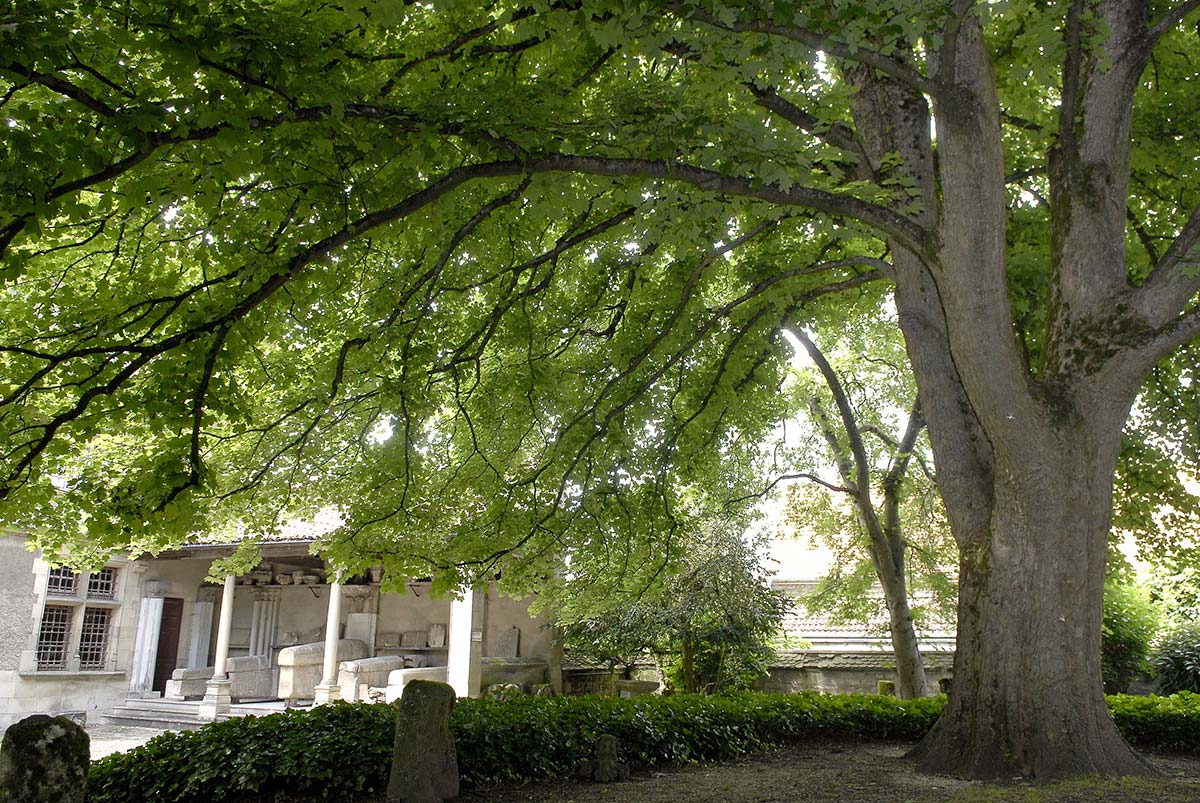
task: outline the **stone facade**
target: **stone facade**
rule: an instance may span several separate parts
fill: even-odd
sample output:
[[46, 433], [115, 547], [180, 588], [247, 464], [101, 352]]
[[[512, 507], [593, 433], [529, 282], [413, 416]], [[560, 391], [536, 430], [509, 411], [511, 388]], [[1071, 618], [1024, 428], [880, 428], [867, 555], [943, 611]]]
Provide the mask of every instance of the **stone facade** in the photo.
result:
[[[64, 714], [76, 719], [92, 718], [125, 698], [137, 621], [136, 601], [140, 592], [141, 577], [137, 566], [126, 560], [109, 561], [116, 581], [111, 596], [100, 599], [88, 597], [85, 576], [74, 593], [49, 593], [48, 584], [52, 568], [39, 554], [28, 550], [23, 535], [4, 533], [0, 535], [0, 731], [30, 714]], [[54, 609], [69, 611], [65, 624], [62, 668], [39, 668], [38, 645], [41, 622], [47, 605]], [[104, 646], [91, 655], [98, 665], [91, 668], [82, 667], [79, 654], [85, 611], [90, 608], [105, 609]]]
[[[485, 655], [498, 642], [514, 643], [519, 657], [510, 660], [535, 683], [548, 681], [552, 637], [543, 622], [529, 617], [526, 603], [502, 597], [492, 588], [478, 589], [462, 602], [431, 598], [428, 582], [409, 582], [406, 594], [382, 593], [378, 577], [363, 576], [341, 585], [309, 550], [310, 541], [263, 544], [266, 566], [225, 588], [205, 582], [213, 559], [229, 552], [227, 545], [204, 545], [138, 561], [110, 560], [116, 582], [110, 600], [92, 600], [86, 574], [74, 597], [49, 590], [51, 567], [25, 548], [24, 537], [4, 533], [0, 543], [0, 729], [31, 713], [66, 714], [78, 719], [102, 715], [128, 698], [170, 696], [178, 700], [208, 699], [214, 717], [236, 700], [280, 698], [281, 654], [313, 652], [299, 691], [293, 677], [288, 696], [296, 702], [342, 698], [341, 665], [372, 656], [410, 656], [404, 672], [439, 675], [464, 695], [479, 695]], [[102, 666], [81, 670], [78, 647], [84, 610], [101, 605], [108, 610], [108, 640]], [[59, 666], [46, 667], [37, 650], [47, 603], [67, 632]], [[390, 670], [345, 685], [355, 699], [384, 699]], [[214, 686], [223, 622], [227, 617], [221, 684]], [[334, 645], [357, 645], [325, 657], [326, 633], [332, 626]], [[457, 660], [462, 672], [447, 671]], [[401, 682], [392, 697], [402, 694]]]
[[[889, 651], [835, 651], [795, 650], [781, 653], [766, 675], [755, 686], [764, 691], [791, 693], [810, 690], [831, 693], [878, 693], [880, 680], [898, 683], [894, 658]], [[942, 651], [923, 652], [929, 693], [938, 694], [940, 684], [952, 677], [953, 653]]]

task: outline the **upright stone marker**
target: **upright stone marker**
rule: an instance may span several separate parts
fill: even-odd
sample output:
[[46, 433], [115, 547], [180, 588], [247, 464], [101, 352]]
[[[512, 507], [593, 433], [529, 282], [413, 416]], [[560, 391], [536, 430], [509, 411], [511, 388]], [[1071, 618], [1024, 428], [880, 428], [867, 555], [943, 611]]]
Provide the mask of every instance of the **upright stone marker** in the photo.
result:
[[630, 775], [629, 767], [620, 761], [620, 746], [617, 737], [611, 734], [601, 734], [597, 739], [594, 745], [592, 758], [581, 766], [578, 771], [579, 777], [604, 783], [628, 779]]
[[439, 803], [456, 798], [459, 792], [459, 777], [454, 740], [449, 728], [449, 718], [456, 699], [454, 689], [447, 684], [424, 680], [413, 680], [405, 686], [397, 718], [392, 766], [386, 797], [387, 803]]
[[38, 714], [27, 717], [8, 728], [0, 745], [0, 800], [4, 803], [84, 803], [86, 783], [90, 758], [90, 743], [88, 735], [81, 726], [67, 718]]

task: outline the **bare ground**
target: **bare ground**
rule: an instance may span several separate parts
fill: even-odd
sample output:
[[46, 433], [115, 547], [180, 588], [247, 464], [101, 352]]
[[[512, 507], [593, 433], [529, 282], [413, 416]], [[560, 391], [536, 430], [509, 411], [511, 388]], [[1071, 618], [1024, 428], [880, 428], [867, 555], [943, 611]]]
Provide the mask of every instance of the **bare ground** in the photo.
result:
[[859, 743], [826, 742], [790, 747], [732, 762], [634, 773], [630, 780], [605, 784], [578, 782], [547, 783], [474, 791], [459, 798], [464, 803], [741, 803], [1017, 803], [1200, 803], [1200, 758], [1146, 755], [1159, 775], [1151, 778], [1105, 780], [1085, 779], [1037, 787], [1018, 781], [1006, 784], [987, 784], [918, 772], [903, 756], [912, 744], [875, 742]]

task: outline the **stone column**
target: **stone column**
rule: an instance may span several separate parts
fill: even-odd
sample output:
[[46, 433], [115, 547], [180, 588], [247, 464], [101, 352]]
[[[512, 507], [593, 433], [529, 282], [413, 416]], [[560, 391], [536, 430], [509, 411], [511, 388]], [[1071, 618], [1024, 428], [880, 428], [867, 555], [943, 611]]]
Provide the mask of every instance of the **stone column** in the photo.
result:
[[201, 668], [208, 666], [208, 656], [211, 639], [211, 630], [212, 620], [215, 608], [216, 589], [209, 587], [199, 589], [196, 600], [192, 606], [192, 611], [189, 642], [188, 663], [188, 668]]
[[227, 672], [227, 664], [231, 632], [235, 585], [236, 577], [229, 573], [225, 578], [222, 596], [213, 676], [208, 682], [205, 696], [200, 706], [198, 715], [201, 720], [215, 721], [221, 716], [228, 714], [231, 702], [230, 695], [230, 683]]
[[280, 593], [279, 589], [262, 589], [254, 592], [254, 600], [252, 612], [249, 651], [249, 655], [264, 655], [270, 653], [274, 643], [278, 612], [278, 605]]
[[368, 657], [375, 657], [375, 645], [378, 617], [378, 587], [370, 585], [348, 585], [342, 587], [343, 604], [348, 608], [344, 635], [344, 639], [357, 639], [366, 643]]
[[329, 596], [323, 660], [323, 673], [321, 683], [314, 688], [314, 704], [328, 703], [340, 699], [340, 690], [337, 683], [338, 661], [338, 647], [340, 632], [341, 582], [340, 584], [340, 573], [332, 576], [329, 585]]
[[547, 680], [555, 694], [561, 695], [563, 691], [562, 666], [564, 655], [564, 645], [565, 635], [563, 629], [559, 627], [552, 627], [550, 631], [551, 637], [547, 659], [548, 666], [547, 673]]
[[152, 689], [166, 588], [162, 582], [155, 580], [145, 580], [142, 585], [142, 598], [140, 604], [138, 624], [130, 676], [129, 696], [134, 697], [156, 696]]
[[479, 590], [463, 589], [461, 598], [451, 600], [448, 640], [448, 682], [459, 697], [480, 697], [481, 661], [483, 646], [482, 616], [487, 596]]

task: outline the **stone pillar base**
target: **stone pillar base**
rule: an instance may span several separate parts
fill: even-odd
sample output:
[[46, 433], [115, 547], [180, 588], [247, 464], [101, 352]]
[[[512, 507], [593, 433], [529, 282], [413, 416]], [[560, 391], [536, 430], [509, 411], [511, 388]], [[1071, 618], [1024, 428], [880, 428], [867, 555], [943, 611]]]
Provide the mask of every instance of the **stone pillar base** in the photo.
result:
[[229, 715], [231, 703], [230, 690], [230, 681], [226, 678], [212, 679], [207, 683], [205, 695], [199, 707], [198, 716], [202, 721], [216, 721], [219, 717]]
[[340, 687], [336, 684], [319, 684], [314, 687], [314, 705], [318, 705], [332, 702], [340, 700]]

